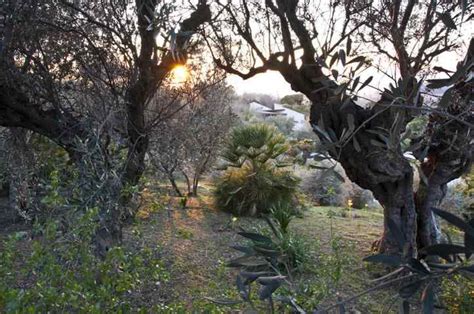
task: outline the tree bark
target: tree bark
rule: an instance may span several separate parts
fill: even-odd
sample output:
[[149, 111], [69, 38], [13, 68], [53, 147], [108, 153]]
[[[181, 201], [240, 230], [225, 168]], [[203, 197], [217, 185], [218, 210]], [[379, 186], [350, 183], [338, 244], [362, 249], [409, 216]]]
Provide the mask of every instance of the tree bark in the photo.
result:
[[[474, 117], [472, 113], [472, 104], [474, 100], [474, 82], [466, 78], [474, 72], [472, 65], [465, 77], [461, 77], [452, 87], [445, 91], [445, 95], [449, 95], [449, 100], [445, 109], [448, 114], [465, 119], [468, 124], [447, 117], [441, 113], [432, 113], [426, 132], [425, 145], [429, 145], [426, 158], [420, 155], [419, 159], [424, 159], [420, 168], [424, 180], [420, 180], [420, 186], [416, 194], [416, 202], [418, 214], [418, 246], [423, 247], [441, 242], [441, 234], [438, 222], [430, 208], [439, 206], [447, 191], [447, 184], [465, 173], [469, 172], [472, 162], [474, 146], [472, 142], [472, 131], [469, 125], [474, 123]], [[467, 65], [474, 60], [474, 39], [471, 39], [470, 45], [464, 61], [460, 65]]]
[[32, 167], [34, 164], [34, 158], [33, 153], [27, 142], [27, 131], [19, 128], [10, 128], [9, 143], [8, 169], [9, 173], [9, 203], [10, 207], [14, 212], [17, 217], [30, 222], [34, 218], [35, 212], [35, 199], [33, 183]]
[[198, 194], [199, 177], [199, 176], [200, 175], [196, 174], [195, 175], [193, 179], [192, 190], [190, 195], [194, 197], [196, 197]]
[[441, 232], [439, 224], [434, 214], [432, 212], [430, 208], [437, 207], [442, 200], [445, 193], [446, 186], [430, 184], [427, 185], [421, 182], [418, 190], [415, 194], [416, 208], [418, 214], [417, 225], [418, 223], [417, 240], [417, 246], [420, 248], [441, 242]]
[[173, 175], [174, 174], [168, 174], [168, 178], [173, 188], [177, 195], [177, 196], [182, 197], [183, 195], [179, 188]]
[[190, 196], [192, 192], [192, 188], [191, 183], [189, 176], [186, 173], [186, 172], [182, 170], [183, 171], [181, 171], [186, 181], [187, 187], [188, 196], [189, 194]]
[[[149, 17], [154, 15], [153, 11], [156, 5], [156, 0], [153, 0], [145, 5], [144, 0], [136, 0], [138, 20], [138, 25], [141, 42], [140, 54], [136, 63], [137, 79], [133, 82], [126, 95], [126, 102], [128, 118], [127, 130], [128, 136], [128, 154], [127, 163], [123, 180], [124, 185], [137, 185], [142, 174], [145, 168], [145, 158], [149, 143], [148, 129], [147, 129], [145, 109], [149, 100], [153, 97], [159, 86], [174, 66], [185, 62], [187, 58], [185, 47], [191, 35], [183, 35], [187, 33], [192, 34], [197, 31], [200, 26], [211, 18], [211, 14], [209, 6], [204, 0], [200, 0], [196, 9], [189, 18], [185, 19], [180, 25], [180, 32], [176, 37], [176, 51], [170, 52], [164, 55], [160, 63], [156, 65], [155, 36], [154, 32], [149, 29]], [[175, 59], [175, 55], [181, 56]]]

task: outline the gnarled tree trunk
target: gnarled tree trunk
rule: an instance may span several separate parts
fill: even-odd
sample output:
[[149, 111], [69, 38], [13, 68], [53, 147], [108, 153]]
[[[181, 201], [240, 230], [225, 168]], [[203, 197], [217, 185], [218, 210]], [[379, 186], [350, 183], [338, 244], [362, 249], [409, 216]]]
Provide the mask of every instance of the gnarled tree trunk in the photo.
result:
[[[403, 234], [408, 245], [404, 252], [410, 255], [416, 254], [417, 245], [416, 236], [418, 224], [422, 238], [431, 238], [433, 230], [431, 207], [439, 201], [445, 184], [449, 181], [451, 175], [438, 172], [449, 163], [465, 164], [451, 158], [441, 159], [432, 142], [428, 141], [425, 146], [429, 148], [429, 154], [435, 154], [437, 162], [431, 173], [426, 174], [430, 178], [425, 195], [420, 191], [415, 204], [413, 184], [413, 169], [403, 155], [400, 138], [409, 122], [428, 108], [421, 108], [420, 83], [415, 80], [418, 75], [438, 55], [453, 48], [455, 44], [449, 42], [452, 27], [446, 27], [439, 17], [441, 8], [434, 2], [418, 8], [415, 1], [383, 1], [379, 3], [354, 3], [350, 1], [343, 2], [341, 12], [345, 12], [345, 25], [339, 29], [341, 36], [338, 40], [333, 39], [334, 32], [329, 31], [329, 41], [315, 43], [320, 34], [317, 25], [320, 18], [311, 14], [300, 1], [265, 1], [265, 11], [248, 0], [239, 5], [230, 2], [221, 5], [232, 28], [248, 46], [258, 61], [243, 71], [236, 66], [232, 51], [223, 46], [209, 44], [211, 49], [220, 51], [220, 55], [212, 54], [217, 66], [244, 79], [269, 70], [278, 71], [295, 91], [305, 94], [311, 102], [310, 122], [323, 143], [327, 144], [330, 156], [341, 163], [349, 178], [363, 188], [370, 189], [385, 209], [385, 229], [380, 248], [390, 252], [398, 250], [393, 233], [388, 228], [388, 222], [392, 221]], [[361, 55], [346, 62], [354, 34], [359, 28], [363, 31], [358, 34], [362, 42], [370, 42], [380, 54], [397, 63], [400, 79], [394, 77], [395, 84], [381, 92], [381, 99], [371, 108], [362, 108], [349, 98], [358, 92], [359, 77], [355, 78], [353, 68], [348, 75], [347, 66], [342, 76], [332, 65], [339, 59], [343, 66], [362, 58], [359, 68], [366, 60]], [[261, 46], [261, 37], [254, 36], [251, 25], [266, 17], [270, 21], [266, 29], [269, 35], [281, 40], [282, 45], [267, 52]], [[414, 27], [423, 38], [423, 45], [417, 45], [420, 39], [405, 30]], [[443, 14], [454, 14], [457, 5], [443, 7]], [[409, 24], [415, 16], [420, 16], [420, 23]], [[444, 42], [438, 38], [437, 28], [442, 30]], [[442, 131], [439, 137], [455, 137]], [[216, 39], [225, 42], [225, 37], [215, 34]], [[341, 49], [342, 43], [347, 40], [346, 50]], [[337, 12], [339, 3], [330, 6]], [[350, 31], [346, 26], [351, 24], [355, 26]], [[362, 86], [369, 85], [369, 79]], [[457, 115], [453, 111], [451, 119]], [[272, 23], [279, 25], [273, 28]], [[243, 53], [238, 57], [245, 57]]]
[[[416, 254], [416, 244], [417, 218], [413, 190], [413, 170], [409, 162], [405, 159], [399, 146], [374, 146], [372, 142], [378, 140], [377, 136], [371, 131], [380, 128], [390, 129], [390, 125], [383, 125], [392, 121], [388, 119], [370, 119], [377, 116], [382, 117], [391, 113], [382, 111], [377, 106], [372, 109], [364, 109], [351, 104], [341, 110], [341, 103], [334, 103], [328, 106], [313, 106], [310, 118], [310, 124], [322, 126], [327, 130], [332, 129], [337, 138], [341, 137], [343, 130], [358, 129], [353, 134], [353, 138], [339, 150], [330, 152], [331, 156], [340, 162], [349, 178], [363, 188], [371, 190], [384, 209], [384, 233], [378, 244], [380, 250], [389, 253], [394, 253], [400, 251], [398, 241], [387, 226], [390, 219], [401, 231], [404, 235], [407, 246], [404, 253], [412, 255]], [[331, 118], [338, 114], [338, 119]]]
[[9, 183], [9, 200], [10, 210], [12, 210], [16, 216], [27, 221], [31, 221], [34, 218], [35, 204], [34, 186], [32, 170], [32, 166], [34, 165], [34, 158], [33, 153], [27, 142], [27, 132], [25, 129], [15, 128], [9, 128], [9, 138], [7, 142], [8, 146], [8, 161]]

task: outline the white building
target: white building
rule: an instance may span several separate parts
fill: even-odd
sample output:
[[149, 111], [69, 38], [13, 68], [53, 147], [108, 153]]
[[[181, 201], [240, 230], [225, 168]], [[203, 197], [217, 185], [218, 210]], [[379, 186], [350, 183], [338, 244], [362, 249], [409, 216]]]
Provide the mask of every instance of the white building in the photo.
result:
[[296, 131], [305, 130], [309, 128], [309, 123], [306, 118], [304, 114], [291, 109], [287, 108], [280, 104], [274, 104], [272, 109], [259, 103], [254, 101], [249, 104], [249, 109], [260, 115], [264, 117], [275, 116], [284, 116], [293, 120], [295, 124], [293, 130]]

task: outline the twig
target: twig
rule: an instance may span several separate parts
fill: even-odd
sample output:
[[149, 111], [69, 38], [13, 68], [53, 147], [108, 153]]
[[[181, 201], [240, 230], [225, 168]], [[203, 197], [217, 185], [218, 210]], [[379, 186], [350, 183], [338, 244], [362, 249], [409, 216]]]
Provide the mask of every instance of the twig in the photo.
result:
[[316, 311], [313, 313], [325, 313], [329, 311], [329, 310], [339, 306], [350, 302], [362, 296], [372, 292], [391, 285], [398, 282], [410, 279], [417, 276], [417, 274], [411, 274], [409, 275], [403, 276], [386, 282], [377, 286], [371, 288], [363, 291], [349, 298], [342, 301], [338, 302], [327, 308], [321, 311]]

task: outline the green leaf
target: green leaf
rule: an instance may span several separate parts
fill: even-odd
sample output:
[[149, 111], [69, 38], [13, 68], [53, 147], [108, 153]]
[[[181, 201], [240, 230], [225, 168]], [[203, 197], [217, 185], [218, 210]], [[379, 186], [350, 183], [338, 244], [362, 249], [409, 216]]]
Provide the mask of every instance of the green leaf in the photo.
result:
[[371, 145], [378, 146], [376, 147], [386, 148], [386, 144], [381, 142], [374, 139], [370, 139], [370, 140]]
[[275, 276], [271, 277], [261, 277], [257, 280], [262, 286], [259, 293], [259, 298], [260, 300], [264, 300], [268, 298], [272, 295], [274, 291], [280, 287], [284, 281], [285, 276]]
[[430, 282], [425, 288], [422, 293], [421, 302], [422, 300], [423, 308], [423, 314], [432, 314], [434, 311], [434, 292], [432, 288], [432, 284]]
[[311, 164], [309, 165], [311, 169], [312, 168], [320, 170], [327, 170], [332, 168], [328, 167], [320, 166]]
[[457, 29], [456, 25], [450, 14], [448, 12], [444, 12], [442, 13], [437, 13], [437, 14], [441, 20], [445, 25], [447, 27], [451, 29]]
[[355, 135], [352, 139], [353, 146], [357, 152], [361, 152], [361, 148], [359, 143]]
[[265, 248], [263, 247], [258, 246], [254, 246], [254, 250], [266, 256], [271, 257], [277, 257], [280, 255], [281, 255], [279, 251]]
[[401, 257], [398, 255], [396, 255], [376, 254], [376, 255], [369, 256], [364, 258], [363, 261], [367, 262], [376, 263], [380, 263], [389, 265], [394, 266], [400, 266], [402, 263]]
[[339, 58], [343, 66], [345, 66], [346, 62], [346, 54], [344, 50], [342, 49], [340, 49], [339, 52]]
[[360, 79], [360, 76], [358, 76], [358, 78], [357, 76], [353, 82], [352, 86], [351, 90], [352, 89], [354, 92], [356, 88], [359, 83]]
[[272, 285], [276, 283], [277, 282], [282, 282], [286, 277], [284, 276], [279, 275], [275, 276], [271, 276], [263, 277], [258, 278], [258, 282], [263, 285]]
[[452, 80], [450, 79], [434, 79], [427, 81], [430, 83], [426, 86], [431, 89], [436, 89], [447, 86], [452, 84]]
[[273, 241], [268, 237], [257, 233], [247, 232], [238, 232], [238, 234], [244, 237], [256, 242], [270, 243]]
[[[330, 156], [322, 155], [316, 155], [311, 158], [315, 161], [322, 161], [331, 159], [331, 157]], [[311, 164], [310, 165], [311, 167]]]
[[373, 80], [373, 76], [370, 76], [369, 78], [365, 80], [359, 89], [358, 89], [359, 91], [366, 87], [368, 85], [369, 85], [372, 80]]
[[233, 195], [238, 193], [239, 191], [243, 189], [243, 187], [240, 187], [235, 190], [228, 193], [231, 195]]
[[365, 57], [363, 56], [358, 56], [352, 59], [348, 62], [346, 63], [348, 64], [360, 62], [364, 63], [365, 61]]
[[235, 245], [236, 246], [232, 246], [230, 247], [236, 250], [244, 253], [250, 255], [254, 253], [253, 249], [250, 247]]
[[315, 132], [320, 136], [324, 137], [328, 142], [332, 142], [332, 141], [327, 132], [322, 128], [315, 124], [312, 124], [312, 126]]
[[400, 297], [407, 299], [411, 297], [420, 289], [422, 282], [421, 280], [417, 280], [417, 281], [412, 282], [400, 288], [399, 293]]
[[229, 267], [255, 267], [268, 265], [268, 263], [267, 262], [257, 258], [253, 256], [243, 256], [238, 258], [237, 258], [228, 262], [227, 265]]
[[343, 93], [344, 93], [347, 88], [348, 84], [347, 83], [343, 83], [341, 84], [334, 89], [333, 90], [334, 95], [339, 95]]
[[353, 133], [352, 132], [355, 130], [355, 119], [353, 114], [348, 114], [347, 116], [347, 120], [349, 128], [349, 132]]
[[349, 97], [347, 97], [344, 101], [339, 110], [341, 111], [346, 108], [346, 107], [352, 103], [352, 99]]
[[253, 282], [259, 278], [259, 277], [271, 275], [272, 273], [264, 271], [260, 272], [248, 272], [242, 271], [240, 274], [242, 277], [246, 279], [245, 282], [247, 285]]
[[339, 74], [337, 70], [333, 69], [332, 71], [331, 69], [332, 74], [336, 81], [338, 78], [338, 76]]
[[352, 41], [350, 37], [348, 37], [346, 45], [346, 49], [347, 55], [349, 55], [351, 51], [352, 43]]
[[433, 70], [440, 72], [450, 73], [454, 73], [453, 71], [446, 69], [440, 66], [436, 66], [432, 68], [434, 69]]
[[430, 272], [426, 267], [426, 266], [422, 264], [419, 260], [412, 258], [410, 258], [409, 262], [408, 260], [408, 265], [415, 271], [422, 274], [429, 274]]
[[469, 250], [466, 248], [462, 246], [450, 244], [446, 244], [443, 243], [439, 244], [435, 244], [424, 248], [419, 252], [430, 256], [436, 255], [445, 258], [445, 259], [450, 260], [449, 255], [458, 254], [469, 254]]
[[436, 214], [455, 226], [467, 233], [468, 233], [472, 236], [474, 236], [474, 228], [471, 226], [465, 221], [459, 217], [448, 212], [437, 208], [432, 208], [432, 211]]

